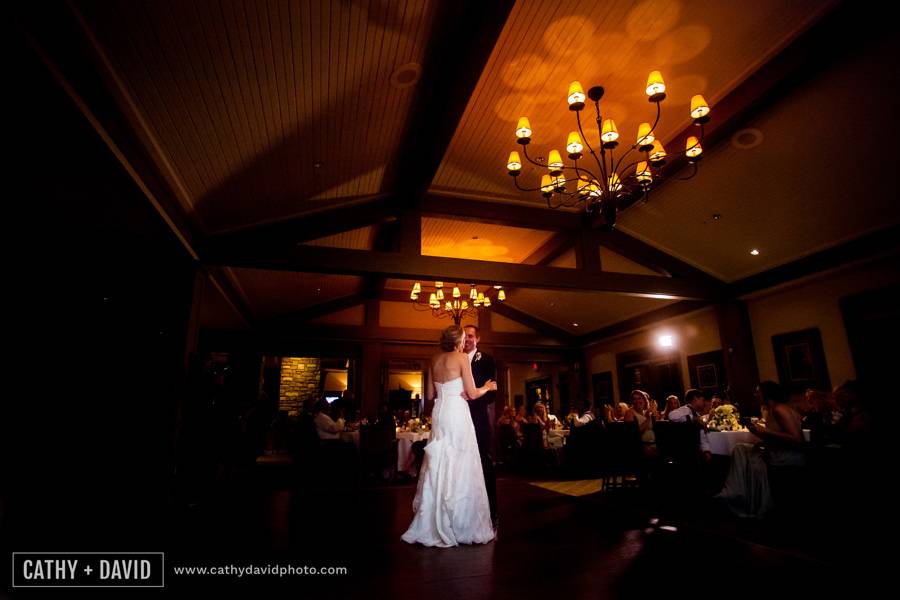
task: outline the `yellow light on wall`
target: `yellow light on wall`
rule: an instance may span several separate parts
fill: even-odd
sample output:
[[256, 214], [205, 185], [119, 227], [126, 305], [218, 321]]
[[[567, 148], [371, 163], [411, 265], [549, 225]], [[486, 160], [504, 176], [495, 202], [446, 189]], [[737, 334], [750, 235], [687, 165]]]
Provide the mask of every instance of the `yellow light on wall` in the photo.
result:
[[647, 95], [649, 96], [651, 101], [661, 101], [665, 96], [666, 87], [660, 71], [652, 71], [648, 77], [646, 91]]
[[564, 165], [558, 150], [551, 150], [548, 156], [548, 166], [550, 175], [556, 176], [562, 174]]
[[579, 110], [584, 107], [585, 95], [582, 87], [579, 81], [574, 81], [570, 83], [567, 101], [569, 105], [570, 110]]
[[607, 119], [603, 121], [602, 126], [601, 140], [607, 144], [614, 142], [616, 142], [619, 136], [615, 122], [611, 119]]
[[553, 190], [554, 190], [553, 179], [550, 174], [543, 174], [541, 181], [541, 192], [545, 194], [552, 194]]
[[520, 157], [518, 151], [512, 151], [509, 156], [507, 167], [509, 173], [511, 174], [520, 172], [522, 166]]
[[413, 292], [417, 294], [421, 293], [421, 286], [419, 282], [415, 282], [413, 288]]
[[653, 135], [651, 125], [646, 122], [639, 124], [636, 145], [641, 149], [651, 147], [656, 137]]
[[499, 301], [505, 301], [506, 297], [505, 291], [501, 289], [500, 289], [497, 296]]
[[532, 135], [532, 131], [530, 123], [527, 117], [524, 116], [519, 118], [517, 126], [516, 133], [517, 138], [521, 141], [530, 140]]
[[582, 138], [577, 131], [573, 131], [568, 134], [566, 149], [571, 159], [576, 159], [581, 157], [583, 148]]
[[693, 95], [691, 102], [691, 110], [690, 114], [693, 119], [698, 120], [707, 116], [710, 111], [708, 104], [702, 95]]
[[647, 162], [643, 161], [637, 164], [636, 169], [636, 178], [640, 183], [645, 185], [652, 183], [652, 174], [648, 166]]
[[460, 298], [461, 294], [459, 288], [460, 287], [454, 286], [452, 294], [453, 299]]
[[686, 141], [686, 155], [689, 157], [694, 158], [698, 157], [702, 154], [703, 150], [701, 146], [697, 137], [693, 136], [689, 136]]
[[651, 163], [659, 163], [664, 162], [667, 155], [665, 150], [663, 146], [659, 140], [655, 140], [653, 144], [653, 148], [650, 153], [650, 159]]

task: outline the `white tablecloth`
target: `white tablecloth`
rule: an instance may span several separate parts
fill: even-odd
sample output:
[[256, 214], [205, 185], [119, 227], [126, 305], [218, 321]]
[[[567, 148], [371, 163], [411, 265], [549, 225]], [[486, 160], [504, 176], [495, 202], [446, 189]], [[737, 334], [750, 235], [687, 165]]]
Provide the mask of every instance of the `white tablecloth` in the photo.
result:
[[412, 476], [416, 476], [415, 464], [410, 455], [411, 449], [413, 443], [421, 440], [426, 440], [430, 438], [430, 432], [421, 432], [417, 433], [409, 432], [400, 432], [396, 434], [398, 443], [398, 461], [397, 465], [398, 471], [406, 472]]
[[712, 454], [725, 455], [730, 456], [732, 453], [736, 444], [741, 443], [748, 443], [753, 444], [759, 442], [759, 438], [749, 431], [723, 431], [719, 432], [709, 432], [708, 437]]

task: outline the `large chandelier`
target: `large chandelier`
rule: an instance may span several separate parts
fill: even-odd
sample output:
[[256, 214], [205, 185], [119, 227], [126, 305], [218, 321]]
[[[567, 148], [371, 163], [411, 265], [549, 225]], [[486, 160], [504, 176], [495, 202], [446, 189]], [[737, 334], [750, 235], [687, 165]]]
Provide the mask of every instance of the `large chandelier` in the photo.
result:
[[[578, 130], [569, 133], [565, 147], [572, 165], [565, 166], [558, 150], [551, 150], [545, 163], [542, 157], [535, 160], [528, 155], [527, 148], [532, 138], [532, 129], [528, 118], [524, 116], [519, 119], [516, 130], [517, 143], [521, 145], [525, 160], [546, 170], [539, 187], [527, 188], [519, 184], [522, 163], [518, 151], [511, 152], [507, 164], [508, 173], [513, 177], [517, 188], [526, 192], [539, 191], [545, 197], [550, 208], [573, 207], [583, 202], [586, 212], [600, 211], [609, 227], [614, 225], [617, 206], [623, 198], [640, 197], [646, 200], [654, 183], [661, 179], [661, 168], [672, 156], [686, 156], [693, 171], [684, 180], [693, 177], [702, 154], [703, 125], [709, 121], [710, 106], [700, 94], [692, 97], [690, 113], [694, 125], [699, 126], [699, 136], [688, 136], [684, 150], [670, 156], [655, 135], [661, 112], [660, 104], [665, 98], [666, 86], [659, 71], [653, 71], [648, 78], [646, 90], [649, 102], [657, 104], [656, 118], [652, 125], [646, 121], [639, 125], [635, 144], [619, 156], [614, 153], [619, 144], [619, 134], [614, 120], [602, 117], [599, 102], [605, 93], [602, 86], [590, 87], [586, 96], [579, 81], [574, 81], [569, 85], [568, 104], [569, 110], [575, 112]], [[580, 115], [585, 106], [586, 97], [593, 101], [596, 111], [596, 122], [599, 139], [596, 150], [589, 142], [582, 127]], [[593, 172], [579, 163], [585, 148], [595, 159], [597, 170]]]
[[[464, 297], [461, 293], [460, 288], [457, 284], [452, 284], [452, 290], [448, 299], [444, 292], [445, 287], [444, 282], [436, 281], [434, 285], [434, 291], [426, 292], [429, 300], [419, 299], [423, 296], [422, 287], [419, 282], [415, 282], [410, 293], [410, 299], [417, 310], [430, 310], [435, 317], [442, 318], [452, 318], [455, 324], [459, 325], [464, 317], [476, 317], [479, 311], [489, 308], [493, 303], [488, 293], [491, 289], [490, 285], [483, 291], [478, 290], [476, 284], [470, 284], [468, 295]], [[500, 302], [505, 301], [506, 296], [502, 286], [492, 286], [496, 291], [496, 300]]]

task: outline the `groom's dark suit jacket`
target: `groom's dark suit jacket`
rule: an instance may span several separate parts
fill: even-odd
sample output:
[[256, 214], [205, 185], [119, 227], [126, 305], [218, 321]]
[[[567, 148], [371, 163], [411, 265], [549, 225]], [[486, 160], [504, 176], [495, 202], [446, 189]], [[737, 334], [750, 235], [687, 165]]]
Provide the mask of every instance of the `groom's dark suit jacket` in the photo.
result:
[[[478, 399], [468, 402], [478, 442], [479, 450], [482, 454], [490, 452], [492, 426], [488, 411], [488, 405], [496, 401], [496, 392], [491, 391]], [[483, 352], [478, 352], [473, 359], [471, 365], [474, 382], [476, 387], [482, 387], [488, 379], [496, 380], [496, 367], [493, 357]]]

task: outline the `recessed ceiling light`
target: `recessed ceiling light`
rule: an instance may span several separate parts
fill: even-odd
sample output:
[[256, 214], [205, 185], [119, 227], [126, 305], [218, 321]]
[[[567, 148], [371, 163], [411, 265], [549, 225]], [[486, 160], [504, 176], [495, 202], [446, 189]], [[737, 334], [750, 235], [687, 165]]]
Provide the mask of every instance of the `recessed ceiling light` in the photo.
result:
[[665, 334], [667, 335], [662, 335], [658, 336], [658, 343], [660, 347], [667, 348], [672, 348], [674, 345], [674, 339], [672, 335]]
[[755, 248], [750, 251], [751, 256], [752, 255], [755, 256], [759, 255], [759, 250]]
[[321, 161], [316, 161], [313, 166], [317, 169], [321, 168], [323, 166], [323, 162]]
[[573, 323], [571, 324], [575, 327], [579, 327], [579, 323]]
[[420, 79], [422, 68], [418, 63], [411, 62], [397, 67], [390, 77], [390, 85], [396, 89], [403, 89], [408, 88], [416, 84]]
[[714, 213], [713, 215], [712, 213], [712, 219], [717, 221], [721, 219], [722, 217], [722, 215], [718, 213]]
[[732, 146], [739, 149], [750, 149], [762, 144], [764, 137], [761, 130], [753, 128], [749, 128], [738, 131], [734, 134], [731, 139]]

